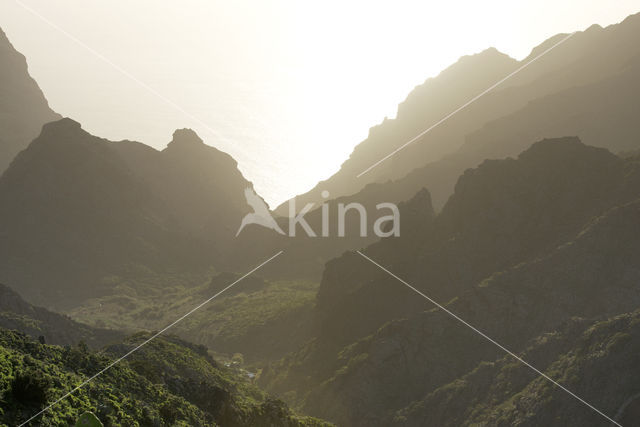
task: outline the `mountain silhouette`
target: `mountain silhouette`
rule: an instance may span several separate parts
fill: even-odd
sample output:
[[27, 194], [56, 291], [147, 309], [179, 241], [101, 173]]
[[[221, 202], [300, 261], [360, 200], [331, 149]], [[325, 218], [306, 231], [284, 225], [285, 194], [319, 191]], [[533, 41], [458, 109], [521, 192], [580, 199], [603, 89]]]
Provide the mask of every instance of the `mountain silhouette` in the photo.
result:
[[82, 299], [112, 292], [105, 278], [143, 267], [157, 272], [178, 271], [201, 271], [217, 263], [225, 242], [232, 240], [241, 218], [250, 210], [244, 201], [243, 190], [252, 185], [242, 177], [232, 157], [204, 144], [191, 130], [177, 130], [173, 140], [163, 152], [132, 141], [112, 142], [91, 135], [69, 118], [44, 125], [41, 135], [19, 154], [0, 180], [0, 279], [11, 284], [31, 301], [50, 306], [75, 304]]
[[[460, 58], [456, 63], [414, 89], [398, 107], [397, 119], [386, 119], [380, 124], [370, 129], [368, 138], [356, 146], [350, 156], [341, 166], [340, 170], [329, 179], [321, 181], [311, 191], [296, 197], [296, 206], [303, 206], [309, 202], [322, 203], [321, 191], [329, 191], [332, 197], [347, 196], [357, 192], [369, 183], [386, 181], [391, 178], [404, 175], [426, 160], [424, 156], [408, 160], [412, 164], [402, 171], [397, 156], [390, 162], [379, 166], [374, 173], [369, 173], [360, 178], [355, 178], [358, 174], [425, 129], [518, 67], [518, 62], [493, 48], [477, 54]], [[428, 147], [433, 151], [432, 158], [436, 159], [453, 150], [452, 142], [441, 138], [442, 131], [437, 129], [438, 138], [432, 138], [438, 143]], [[288, 215], [287, 201], [275, 209], [276, 213], [283, 216]], [[394, 175], [386, 172], [391, 163], [399, 172]], [[473, 118], [476, 127], [482, 123], [482, 118]], [[401, 155], [402, 160], [407, 156]]]
[[[632, 151], [640, 146], [640, 128], [631, 112], [639, 108], [638, 61], [640, 50], [633, 41], [640, 35], [640, 15], [633, 15], [621, 23], [604, 28], [595, 25], [575, 35], [561, 46], [562, 52], [553, 51], [450, 119], [416, 147], [410, 146], [379, 167], [382, 175], [373, 179], [367, 174], [355, 179], [357, 174], [392, 150], [390, 144], [401, 136], [408, 138], [436, 121], [491, 84], [490, 80], [532, 59], [567, 35], [554, 36], [533, 49], [529, 57], [519, 63], [493, 49], [462, 59], [448, 69], [415, 89], [399, 107], [397, 119], [387, 121], [371, 130], [369, 138], [357, 147], [338, 173], [306, 194], [293, 199], [298, 210], [308, 202], [315, 202], [314, 210], [304, 216], [313, 230], [321, 230], [323, 222], [321, 205], [329, 204], [329, 226], [335, 228], [337, 204], [359, 203], [366, 207], [371, 224], [377, 203], [407, 201], [424, 188], [428, 189], [434, 209], [439, 212], [453, 193], [457, 180], [467, 169], [477, 167], [486, 159], [500, 159], [517, 155], [538, 140], [566, 135], [577, 135], [583, 142], [614, 151]], [[376, 236], [335, 238], [335, 229], [324, 239], [308, 238], [303, 231], [291, 239], [257, 228], [247, 228], [230, 247], [230, 264], [241, 270], [250, 266], [233, 264], [244, 259], [262, 258], [285, 247], [286, 262], [267, 266], [262, 274], [272, 277], [319, 279], [326, 262], [346, 251], [363, 247], [377, 240]], [[284, 227], [289, 213], [289, 200], [274, 211], [283, 217], [275, 219]], [[358, 230], [358, 218], [350, 217], [345, 229]], [[322, 190], [330, 190], [331, 200], [323, 199]], [[425, 155], [430, 149], [438, 155]], [[368, 150], [375, 154], [367, 157]]]
[[[355, 194], [371, 182], [404, 181], [394, 189], [405, 201], [423, 187], [430, 189], [437, 210], [441, 208], [451, 194], [458, 175], [468, 168], [477, 166], [484, 158], [501, 158], [516, 154], [540, 138], [567, 135], [578, 135], [591, 145], [618, 144], [607, 148], [632, 147], [636, 127], [625, 108], [635, 106], [637, 81], [625, 95], [622, 80], [615, 86], [615, 80], [627, 70], [631, 79], [634, 72], [630, 68], [640, 53], [640, 48], [636, 42], [640, 32], [640, 13], [628, 17], [623, 22], [603, 28], [596, 25], [577, 33], [564, 43], [428, 133], [422, 138], [360, 177], [356, 176], [409, 140], [566, 36], [562, 33], [550, 38], [532, 50], [528, 57], [518, 62], [493, 49], [460, 60], [450, 68], [416, 88], [399, 107], [396, 119], [388, 120], [371, 129], [368, 138], [356, 146], [338, 172], [306, 193], [296, 197], [296, 206], [302, 206], [309, 201], [322, 202], [320, 192], [327, 189], [333, 197]], [[482, 151], [481, 156], [474, 148], [472, 134], [486, 126], [487, 143], [496, 120], [511, 134], [499, 135], [504, 144]], [[538, 117], [530, 122], [525, 118], [530, 116], [525, 111], [533, 101], [538, 103]], [[599, 85], [606, 85], [608, 80], [612, 91], [599, 99], [595, 95]], [[603, 138], [605, 129], [625, 132], [624, 138]], [[607, 107], [617, 105], [622, 114], [597, 115], [597, 111], [607, 113]], [[510, 123], [508, 115], [523, 110], [517, 123]], [[280, 215], [288, 215], [286, 201], [274, 211]], [[590, 113], [575, 120], [573, 108]], [[581, 86], [594, 95], [581, 94]], [[503, 150], [509, 144], [514, 144], [511, 150]], [[563, 91], [567, 91], [568, 98], [564, 98]]]
[[[517, 155], [537, 140], [575, 134], [584, 142], [616, 152], [632, 152], [640, 146], [640, 128], [632, 112], [640, 108], [640, 87], [638, 81], [640, 50], [634, 41], [640, 36], [640, 15], [632, 15], [619, 24], [605, 28], [595, 25], [575, 35], [564, 44], [515, 76], [434, 130], [425, 140], [408, 147], [368, 174], [355, 178], [357, 174], [395, 148], [388, 145], [422, 130], [461, 104], [464, 98], [475, 96], [490, 79], [517, 67], [518, 63], [493, 49], [462, 59], [445, 71], [416, 88], [399, 107], [397, 120], [388, 120], [372, 129], [368, 139], [356, 147], [339, 172], [304, 195], [293, 198], [298, 210], [307, 202], [315, 202], [315, 209], [304, 216], [312, 229], [317, 230], [322, 226], [321, 203], [329, 204], [333, 213], [337, 204], [356, 202], [366, 206], [368, 212], [374, 211], [377, 203], [388, 202], [399, 203], [409, 200], [424, 187], [428, 190], [435, 210], [440, 211], [453, 193], [457, 180], [467, 169], [477, 167], [486, 159], [500, 159]], [[245, 243], [234, 245], [239, 252], [254, 254], [258, 258], [282, 247], [291, 248], [285, 255], [289, 261], [286, 271], [278, 271], [279, 265], [268, 266], [264, 273], [274, 277], [285, 274], [291, 277], [319, 278], [325, 262], [347, 250], [363, 247], [375, 241], [375, 237], [343, 239], [309, 239], [302, 235], [291, 241], [252, 229], [244, 238]], [[538, 45], [521, 64], [531, 60], [567, 35], [559, 34]], [[289, 202], [285, 202], [274, 211], [280, 215], [289, 216]], [[323, 200], [322, 190], [330, 190], [333, 200]], [[476, 80], [476, 68], [485, 70], [484, 79]], [[464, 91], [456, 86], [457, 81], [466, 82]], [[346, 229], [358, 229], [355, 221]], [[369, 151], [380, 157], [366, 156]]]
[[158, 151], [141, 143], [128, 141], [116, 142], [112, 146], [121, 156], [136, 176], [147, 185], [152, 193], [164, 202], [166, 213], [175, 227], [192, 236], [218, 241], [216, 245], [221, 247], [232, 240], [243, 216], [251, 211], [244, 197], [244, 189], [254, 187], [238, 169], [237, 163], [230, 155], [204, 143], [202, 139], [191, 129], [179, 129], [174, 132], [172, 139], [164, 150]]
[[46, 99], [37, 84], [29, 74], [25, 57], [14, 49], [4, 32], [0, 28], [0, 62], [3, 68], [0, 77], [0, 175], [6, 169], [15, 156], [31, 142], [39, 133], [43, 124], [60, 119], [59, 115], [51, 110]]

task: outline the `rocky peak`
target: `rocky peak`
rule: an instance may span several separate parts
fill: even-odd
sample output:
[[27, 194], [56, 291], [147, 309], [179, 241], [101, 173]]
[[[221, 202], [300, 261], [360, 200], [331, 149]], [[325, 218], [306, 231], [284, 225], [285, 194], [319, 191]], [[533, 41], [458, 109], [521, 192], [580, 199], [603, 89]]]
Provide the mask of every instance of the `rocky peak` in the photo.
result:
[[403, 211], [415, 213], [425, 217], [432, 218], [435, 216], [435, 211], [432, 204], [431, 196], [429, 192], [426, 188], [422, 188], [409, 200], [401, 204]]
[[519, 155], [518, 159], [528, 163], [537, 162], [554, 162], [559, 163], [576, 160], [582, 163], [587, 162], [601, 163], [620, 162], [620, 159], [606, 149], [602, 148], [585, 145], [577, 136], [569, 136], [558, 138], [550, 138], [544, 139], [535, 143], [528, 149], [524, 151]]
[[51, 138], [66, 137], [79, 134], [80, 133], [87, 133], [82, 129], [81, 124], [70, 118], [66, 117], [59, 120], [53, 122], [47, 123], [42, 127], [42, 131], [39, 138]]
[[186, 147], [201, 146], [205, 145], [202, 139], [198, 136], [196, 132], [191, 129], [187, 128], [177, 129], [173, 134], [173, 138], [167, 147], [168, 148]]
[[178, 159], [185, 161], [197, 163], [191, 163], [191, 168], [198, 164], [202, 167], [210, 167], [214, 165], [219, 168], [222, 167], [229, 173], [235, 173], [237, 168], [237, 161], [230, 155], [212, 146], [205, 144], [203, 140], [194, 130], [187, 128], [175, 130], [172, 140], [162, 152], [174, 161]]

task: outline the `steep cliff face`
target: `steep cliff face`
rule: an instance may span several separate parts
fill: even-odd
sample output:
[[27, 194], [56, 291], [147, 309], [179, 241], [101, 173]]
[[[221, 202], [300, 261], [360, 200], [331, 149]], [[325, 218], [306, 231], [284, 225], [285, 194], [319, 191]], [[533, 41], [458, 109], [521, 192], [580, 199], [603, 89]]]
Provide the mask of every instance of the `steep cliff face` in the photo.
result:
[[[487, 161], [476, 169], [467, 171], [459, 180], [454, 194], [432, 226], [420, 228], [411, 223], [403, 223], [404, 232], [398, 239], [387, 239], [370, 246], [367, 253], [408, 280], [422, 283], [432, 296], [441, 301], [447, 301], [495, 272], [545, 253], [573, 236], [593, 217], [613, 205], [634, 199], [640, 187], [639, 171], [635, 162], [628, 163], [605, 150], [583, 145], [575, 137], [540, 141], [515, 159]], [[413, 307], [413, 296], [402, 291], [396, 294], [376, 280], [377, 273], [357, 255], [348, 253], [327, 264], [319, 292], [318, 308], [327, 336], [341, 336], [351, 333], [341, 327], [348, 315], [349, 330], [374, 332], [382, 323], [402, 314], [397, 311]], [[359, 336], [354, 333], [345, 339], [352, 340]]]
[[[483, 424], [506, 426], [511, 425], [535, 426], [542, 425], [606, 425], [607, 421], [597, 413], [534, 373], [527, 367], [516, 364], [510, 355], [491, 361], [481, 363], [465, 375], [439, 388], [395, 414], [391, 422], [394, 426], [421, 426], [430, 425], [453, 426]], [[622, 425], [634, 425], [637, 420], [638, 387], [635, 381], [637, 368], [633, 355], [637, 353], [639, 344], [638, 320], [640, 313], [636, 311], [593, 323], [584, 319], [572, 319], [554, 331], [533, 339], [521, 354], [523, 358], [543, 370], [554, 379]]]
[[[308, 192], [297, 197], [298, 207], [309, 201], [319, 201], [321, 191], [329, 190], [334, 197], [356, 193], [372, 182], [385, 183], [390, 180], [399, 182], [387, 184], [406, 200], [423, 186], [430, 190], [437, 210], [441, 208], [452, 193], [457, 178], [465, 169], [477, 166], [486, 158], [501, 158], [515, 155], [538, 139], [567, 135], [577, 135], [590, 145], [600, 145], [615, 151], [637, 148], [638, 127], [629, 111], [637, 109], [638, 98], [637, 67], [640, 50], [636, 41], [640, 33], [640, 15], [632, 15], [621, 23], [604, 28], [595, 25], [582, 32], [578, 32], [565, 42], [435, 128], [427, 134], [369, 172], [357, 178], [360, 173], [494, 84], [519, 67], [527, 63], [566, 37], [563, 33], [553, 37], [532, 50], [530, 56], [519, 62], [510, 59], [492, 49], [463, 59], [449, 69], [415, 89], [399, 107], [397, 119], [387, 120], [371, 130], [369, 137], [357, 146], [338, 172]], [[283, 216], [287, 214], [284, 203], [276, 211]]]
[[[356, 146], [354, 150], [335, 175], [319, 183], [307, 193], [296, 197], [296, 206], [303, 206], [308, 202], [321, 202], [321, 192], [325, 190], [330, 192], [333, 197], [347, 196], [356, 193], [370, 183], [387, 181], [402, 176], [429, 159], [435, 160], [452, 151], [460, 145], [458, 139], [463, 133], [463, 127], [446, 124], [429, 136], [429, 143], [421, 144], [421, 148], [427, 152], [408, 156], [403, 153], [389, 161], [382, 164], [359, 179], [355, 177], [367, 168], [416, 135], [424, 130], [515, 69], [518, 65], [517, 61], [493, 49], [488, 49], [480, 53], [463, 57], [436, 77], [429, 79], [410, 93], [405, 101], [399, 105], [396, 119], [387, 120], [370, 129], [368, 138]], [[466, 118], [469, 122], [464, 125], [473, 129], [483, 122], [480, 115]], [[279, 215], [288, 215], [286, 203], [275, 209]]]
[[39, 134], [43, 124], [59, 119], [59, 115], [50, 109], [48, 103], [39, 87], [29, 74], [25, 57], [15, 50], [4, 32], [0, 28], [0, 62], [2, 66], [0, 70], [0, 174], [4, 172], [15, 156], [22, 150]]
[[[640, 15], [634, 15], [619, 24], [604, 28], [593, 26], [577, 34], [432, 130], [428, 135], [405, 148], [367, 174], [357, 177], [364, 170], [486, 88], [501, 78], [496, 75], [532, 60], [567, 36], [554, 36], [534, 49], [529, 57], [518, 64], [493, 49], [462, 59], [436, 77], [417, 87], [399, 107], [397, 120], [388, 120], [372, 129], [369, 138], [357, 146], [340, 171], [307, 193], [292, 199], [298, 211], [308, 202], [315, 202], [314, 210], [305, 216], [314, 230], [321, 228], [321, 203], [334, 206], [338, 203], [358, 202], [371, 208], [375, 202], [399, 203], [410, 199], [422, 188], [428, 189], [435, 210], [440, 211], [454, 192], [458, 179], [467, 169], [477, 167], [487, 159], [502, 159], [517, 155], [537, 140], [575, 134], [585, 143], [617, 152], [634, 152], [640, 145], [640, 128], [632, 111], [640, 110], [640, 48], [633, 42], [640, 34]], [[260, 231], [246, 240], [267, 242], [271, 249], [286, 247], [297, 256], [285, 255], [295, 267], [271, 273], [310, 278], [318, 278], [325, 262], [349, 250], [372, 244], [376, 238], [358, 239], [298, 239], [294, 241], [267, 234], [263, 236]], [[245, 253], [260, 249], [260, 257], [270, 252], [248, 243], [240, 246]], [[277, 213], [287, 216], [289, 202], [278, 207]], [[322, 199], [322, 191], [329, 191], [331, 200]]]
[[[584, 228], [575, 238], [546, 256], [496, 273], [449, 304], [447, 308], [515, 353], [524, 352], [535, 338], [543, 334], [560, 334], [574, 316], [592, 321], [635, 311], [640, 300], [637, 284], [640, 262], [638, 255], [638, 224], [640, 220], [640, 202], [636, 201], [609, 211]], [[440, 393], [447, 393], [447, 385], [465, 380], [461, 377], [475, 369], [481, 361], [492, 362], [505, 354], [495, 346], [440, 310], [434, 309], [387, 324], [375, 333], [344, 350], [336, 362], [338, 368], [331, 377], [307, 397], [307, 410], [348, 425], [386, 425], [393, 417], [398, 405], [406, 406], [440, 389]], [[585, 381], [576, 380], [573, 367], [555, 368], [551, 364], [564, 353], [570, 351], [575, 341], [567, 340], [568, 347], [551, 350], [543, 349], [529, 353], [530, 362], [542, 370], [550, 369], [553, 375], [587, 390], [594, 399], [597, 388]], [[613, 414], [631, 394], [632, 384], [619, 388], [607, 382], [608, 386], [616, 390], [616, 399], [600, 398], [596, 400], [608, 413]], [[511, 374], [521, 382], [527, 370], [511, 358], [504, 362], [506, 376]], [[617, 358], [631, 358], [628, 348], [624, 353], [602, 354], [602, 367], [615, 366]], [[473, 407], [478, 396], [485, 396], [481, 390], [468, 391], [461, 406]], [[486, 373], [472, 387], [490, 387], [493, 381], [504, 383], [512, 377], [489, 379]], [[582, 414], [575, 419], [588, 419], [591, 413], [579, 404], [571, 408], [571, 414]], [[487, 416], [494, 419], [497, 402], [485, 401]], [[521, 388], [530, 382], [549, 390], [532, 372]], [[600, 342], [591, 341], [594, 347], [606, 348], [608, 340], [617, 338], [610, 335]], [[508, 394], [495, 393], [507, 402], [520, 389], [509, 389]], [[521, 408], [513, 408], [510, 416], [521, 418], [527, 413]], [[386, 284], [391, 287], [402, 285], [390, 277]], [[539, 396], [533, 406], [542, 405], [546, 397]], [[428, 310], [431, 306], [427, 301], [414, 294]], [[554, 391], [553, 398], [566, 403], [562, 394], [556, 396]], [[454, 411], [459, 402], [452, 402], [453, 407], [441, 409]], [[433, 422], [425, 425], [441, 425], [435, 416]], [[549, 425], [567, 425], [558, 420]], [[375, 407], [395, 408], [386, 412]], [[444, 425], [459, 425], [453, 421]], [[568, 425], [581, 425], [573, 421]]]
[[[640, 295], [636, 285], [640, 272], [637, 243], [637, 229], [640, 218], [640, 202], [636, 201], [609, 211], [589, 224], [576, 238], [545, 258], [519, 266], [491, 277], [480, 286], [450, 305], [451, 309], [502, 343], [523, 354], [525, 359], [612, 417], [624, 418], [624, 404], [639, 391], [632, 377], [634, 355], [637, 351], [637, 306]], [[463, 376], [433, 391], [401, 412], [395, 421], [400, 425], [432, 425], [468, 425], [474, 422], [502, 425], [584, 425], [598, 422], [598, 416], [508, 356], [495, 361], [488, 358]], [[457, 397], [468, 406], [464, 409], [456, 403]], [[567, 411], [558, 411], [558, 405], [566, 405]], [[444, 410], [443, 399], [450, 403]], [[439, 403], [443, 411], [434, 409]]]
[[[522, 351], [529, 340], [558, 328], [573, 316], [595, 319], [599, 316], [612, 316], [635, 310], [640, 298], [632, 283], [636, 282], [640, 264], [637, 253], [640, 183], [640, 169], [634, 160], [624, 160], [605, 150], [581, 144], [576, 138], [540, 141], [515, 159], [488, 161], [476, 169], [467, 171], [458, 181], [456, 191], [440, 214], [418, 231], [394, 240], [388, 238], [365, 249], [366, 254], [438, 302], [449, 305], [451, 310], [516, 352]], [[318, 296], [316, 315], [320, 324], [315, 341], [264, 373], [261, 380], [275, 391], [313, 390], [296, 396], [308, 411], [345, 425], [388, 425], [396, 412], [475, 368], [482, 361], [493, 361], [501, 355], [499, 350], [442, 312], [430, 309], [429, 303], [355, 253], [348, 253], [328, 264]]]

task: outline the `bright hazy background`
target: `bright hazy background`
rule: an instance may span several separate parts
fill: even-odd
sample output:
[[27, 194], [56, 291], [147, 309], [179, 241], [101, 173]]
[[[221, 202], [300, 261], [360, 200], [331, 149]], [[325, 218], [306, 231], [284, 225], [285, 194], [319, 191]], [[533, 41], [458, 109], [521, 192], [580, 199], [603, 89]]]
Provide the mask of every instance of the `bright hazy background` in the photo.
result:
[[464, 55], [476, 53], [490, 46], [521, 60], [534, 46], [556, 33], [585, 29], [592, 24], [609, 25], [640, 9], [637, 0], [595, 1], [582, 0], [381, 2], [371, 1], [335, 1], [155, 0], [20, 0], [24, 4], [160, 94], [164, 101], [21, 6], [17, 0], [0, 0], [0, 24], [16, 48], [27, 56], [31, 73], [40, 84], [53, 109], [82, 123], [89, 132], [114, 140], [133, 139], [163, 149], [175, 128], [193, 127], [207, 143], [231, 154], [239, 161], [240, 168], [272, 206], [306, 190], [335, 171], [357, 143], [366, 137], [369, 127], [395, 114], [396, 106], [411, 89]]

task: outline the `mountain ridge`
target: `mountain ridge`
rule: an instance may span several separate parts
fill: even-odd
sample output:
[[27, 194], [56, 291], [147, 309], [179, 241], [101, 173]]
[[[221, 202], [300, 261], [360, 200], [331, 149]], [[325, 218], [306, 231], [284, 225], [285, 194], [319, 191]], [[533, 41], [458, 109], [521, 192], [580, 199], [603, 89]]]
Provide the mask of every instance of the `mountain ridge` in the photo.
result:
[[[295, 197], [297, 207], [309, 201], [320, 201], [320, 190], [329, 190], [334, 197], [349, 194], [354, 195], [368, 183], [395, 180], [410, 182], [409, 176], [430, 163], [445, 162], [439, 167], [446, 168], [447, 156], [456, 155], [463, 158], [469, 156], [465, 151], [465, 137], [484, 125], [526, 107], [530, 101], [576, 86], [593, 84], [607, 77], [611, 77], [631, 57], [640, 53], [634, 41], [640, 33], [640, 13], [628, 17], [620, 23], [605, 27], [593, 26], [576, 34], [529, 67], [525, 68], [495, 89], [445, 122], [423, 137], [361, 177], [356, 176], [414, 136], [427, 128], [455, 109], [507, 75], [509, 72], [496, 73], [494, 77], [479, 85], [476, 91], [470, 91], [453, 106], [432, 117], [423, 117], [425, 124], [411, 129], [410, 125], [401, 126], [401, 130], [391, 129], [402, 119], [389, 120], [373, 128], [375, 135], [387, 132], [386, 138], [366, 140], [358, 144], [339, 172], [322, 181], [308, 192]], [[550, 38], [533, 49], [531, 55], [516, 64], [525, 64], [567, 35], [561, 34]], [[432, 191], [436, 207], [440, 209], [453, 189], [448, 185], [445, 191]], [[478, 161], [473, 155], [471, 160], [466, 160], [462, 169], [456, 169], [452, 179], [467, 168], [476, 166]], [[366, 159], [356, 153], [365, 152], [370, 145], [381, 153]], [[416, 110], [419, 115], [421, 110], [429, 111], [430, 104], [438, 100], [424, 99]], [[492, 151], [480, 159], [502, 157], [514, 154]], [[287, 216], [286, 201], [274, 211], [280, 215]], [[534, 135], [527, 145], [542, 137], [555, 137], [559, 134]], [[577, 134], [580, 130], [574, 127], [564, 134]], [[475, 78], [473, 68], [466, 71], [469, 78]], [[355, 163], [357, 157], [360, 164], [353, 167], [345, 165]], [[449, 147], [438, 152], [436, 147]], [[431, 179], [436, 186], [438, 176]], [[415, 89], [408, 97], [419, 92]], [[421, 186], [431, 186], [423, 181]], [[426, 170], [422, 176], [430, 174]], [[510, 70], [515, 70], [515, 64]]]
[[[31, 300], [37, 294], [37, 302], [50, 304], [74, 296], [71, 300], [92, 294], [112, 291], [103, 279], [143, 266], [157, 271], [188, 270], [206, 270], [219, 261], [223, 245], [231, 240], [243, 215], [249, 211], [243, 192], [251, 183], [246, 181], [230, 156], [204, 144], [191, 130], [176, 131], [176, 138], [166, 150], [158, 151], [130, 141], [112, 142], [85, 132], [78, 122], [66, 118], [44, 125], [39, 137], [20, 153], [0, 179], [0, 251], [0, 277], [3, 282], [11, 283]], [[43, 290], [47, 296], [39, 295]]]
[[2, 29], [0, 27], [0, 61], [3, 65], [0, 77], [0, 128], [3, 132], [0, 136], [0, 175], [5, 171], [15, 156], [31, 142], [38, 134], [43, 124], [60, 118], [61, 116], [50, 109], [48, 102], [35, 80], [29, 74], [27, 60], [21, 53], [17, 52]]
[[[604, 149], [586, 146], [573, 137], [537, 142], [516, 159], [490, 160], [460, 176], [455, 192], [432, 225], [398, 239], [384, 239], [361, 250], [371, 258], [514, 351], [519, 352], [528, 340], [552, 330], [573, 315], [588, 318], [632, 312], [640, 298], [631, 285], [637, 275], [636, 236], [640, 188], [640, 167], [634, 159], [623, 160]], [[308, 344], [266, 369], [259, 381], [272, 392], [288, 396], [305, 411], [345, 425], [389, 425], [395, 412], [472, 370], [480, 361], [492, 361], [501, 356], [499, 350], [488, 344], [455, 322], [355, 253], [349, 252], [327, 264], [318, 294], [315, 314], [318, 324], [314, 337]], [[536, 283], [544, 277], [544, 288], [549, 294], [546, 299]], [[534, 312], [541, 305], [547, 308], [539, 313]]]

